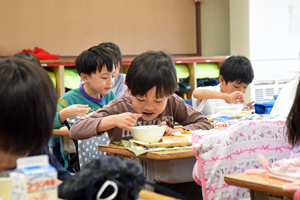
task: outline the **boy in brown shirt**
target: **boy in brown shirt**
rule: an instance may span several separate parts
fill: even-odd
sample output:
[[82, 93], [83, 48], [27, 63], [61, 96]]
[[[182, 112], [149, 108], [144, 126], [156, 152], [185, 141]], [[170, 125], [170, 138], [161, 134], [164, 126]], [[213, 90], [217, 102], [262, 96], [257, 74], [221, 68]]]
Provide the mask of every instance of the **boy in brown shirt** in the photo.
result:
[[207, 130], [213, 128], [206, 117], [202, 113], [197, 111], [185, 103], [183, 99], [173, 93], [177, 90], [177, 82], [176, 71], [173, 60], [168, 54], [161, 52], [150, 51], [141, 54], [132, 61], [126, 76], [126, 83], [128, 90], [124, 95], [114, 100], [90, 116], [80, 120], [73, 125], [70, 131], [70, 137], [77, 139], [86, 139], [94, 136], [98, 136], [107, 131], [111, 142], [117, 142], [121, 140], [128, 140], [133, 138], [131, 134], [130, 129], [135, 126], [150, 125], [165, 125], [167, 120], [172, 127], [176, 121], [183, 126], [178, 128], [167, 128], [164, 135], [170, 135], [174, 132], [185, 130], [183, 129], [196, 130], [200, 129]]

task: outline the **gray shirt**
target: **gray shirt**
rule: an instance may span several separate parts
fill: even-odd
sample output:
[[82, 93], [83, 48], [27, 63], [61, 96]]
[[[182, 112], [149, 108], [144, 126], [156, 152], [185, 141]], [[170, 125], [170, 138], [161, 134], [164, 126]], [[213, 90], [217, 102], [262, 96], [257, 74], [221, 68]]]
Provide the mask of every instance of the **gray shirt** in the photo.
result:
[[115, 77], [115, 82], [113, 87], [112, 90], [116, 95], [118, 97], [122, 96], [124, 93], [124, 92], [127, 88], [127, 86], [125, 84], [126, 74], [119, 73], [117, 77]]

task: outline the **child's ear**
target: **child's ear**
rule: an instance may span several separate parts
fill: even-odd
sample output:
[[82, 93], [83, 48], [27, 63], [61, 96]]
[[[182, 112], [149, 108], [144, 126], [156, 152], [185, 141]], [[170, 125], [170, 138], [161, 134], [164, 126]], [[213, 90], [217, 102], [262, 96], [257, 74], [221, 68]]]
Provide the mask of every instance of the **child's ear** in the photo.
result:
[[130, 88], [129, 90], [128, 88], [128, 92], [131, 97], [132, 95]]
[[84, 73], [81, 73], [80, 76], [81, 80], [85, 83], [89, 82], [88, 81], [88, 75]]
[[219, 78], [219, 83], [222, 85], [226, 84], [225, 83], [225, 81], [222, 75], [220, 75]]

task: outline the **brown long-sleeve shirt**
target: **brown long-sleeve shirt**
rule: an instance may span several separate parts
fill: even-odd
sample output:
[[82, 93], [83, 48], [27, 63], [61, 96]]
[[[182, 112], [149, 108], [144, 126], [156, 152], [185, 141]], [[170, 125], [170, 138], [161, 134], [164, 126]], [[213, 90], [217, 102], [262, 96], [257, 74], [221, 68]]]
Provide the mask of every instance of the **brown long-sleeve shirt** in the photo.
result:
[[[138, 119], [136, 126], [147, 125], [157, 125], [161, 122], [168, 120], [172, 126], [176, 122], [183, 126], [182, 129], [195, 130], [201, 129], [206, 130], [211, 129], [212, 127], [206, 116], [201, 113], [185, 103], [183, 99], [175, 94], [167, 100], [166, 109], [155, 119], [150, 121], [146, 121], [141, 118]], [[97, 127], [100, 122], [103, 118], [107, 116], [119, 114], [127, 112], [137, 113], [134, 109], [132, 105], [132, 101], [131, 97], [127, 92], [124, 95], [110, 102], [100, 110], [96, 111], [95, 113], [88, 117], [80, 120], [74, 124], [71, 128], [70, 132], [70, 136], [75, 139], [85, 139], [103, 134], [104, 133], [97, 133]], [[110, 143], [115, 142], [122, 140], [128, 140], [133, 138], [130, 130], [122, 129], [116, 127], [107, 131], [110, 139]]]

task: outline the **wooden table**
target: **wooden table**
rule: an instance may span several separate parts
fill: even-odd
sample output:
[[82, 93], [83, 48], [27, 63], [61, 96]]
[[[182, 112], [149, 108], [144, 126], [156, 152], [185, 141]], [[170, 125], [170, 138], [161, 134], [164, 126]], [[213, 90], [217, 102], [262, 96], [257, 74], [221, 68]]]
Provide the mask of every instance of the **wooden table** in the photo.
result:
[[[160, 200], [175, 200], [175, 198], [167, 196], [160, 194], [145, 190], [141, 190], [139, 194], [139, 199], [147, 200], [151, 200], [155, 199]], [[0, 181], [0, 189], [1, 187], [0, 194], [0, 198], [2, 198], [4, 200], [10, 200], [11, 198], [11, 194], [10, 179], [8, 178], [1, 178]]]
[[189, 182], [193, 181], [192, 172], [196, 159], [192, 150], [193, 149], [162, 151], [150, 152], [140, 155], [136, 157], [134, 153], [126, 149], [122, 146], [118, 146], [113, 144], [107, 145], [102, 145], [97, 148], [101, 151], [117, 154], [123, 156], [130, 156], [133, 158], [138, 158], [138, 161], [142, 164], [144, 168], [144, 172], [146, 176], [149, 181], [169, 183], [180, 183]]
[[241, 173], [239, 174], [234, 174], [226, 175], [224, 179], [227, 184], [242, 187], [249, 188], [250, 190], [251, 199], [269, 199], [269, 194], [274, 195], [291, 198], [293, 198], [294, 192], [295, 191], [287, 190], [283, 190], [282, 187], [285, 183], [289, 182], [269, 177], [265, 175], [246, 175], [245, 173]]
[[53, 130], [52, 134], [55, 135], [65, 136], [69, 136], [69, 130], [54, 129]]
[[141, 190], [141, 192], [139, 194], [139, 199], [137, 200], [141, 199], [142, 200], [175, 200], [175, 198], [167, 196], [160, 194], [145, 190]]

